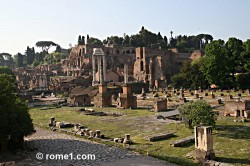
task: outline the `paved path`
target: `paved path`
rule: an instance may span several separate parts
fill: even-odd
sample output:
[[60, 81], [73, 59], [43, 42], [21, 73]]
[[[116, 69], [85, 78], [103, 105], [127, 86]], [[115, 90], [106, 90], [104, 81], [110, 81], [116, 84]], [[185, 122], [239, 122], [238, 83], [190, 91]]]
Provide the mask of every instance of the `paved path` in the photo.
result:
[[[147, 156], [143, 156], [139, 154], [129, 151], [128, 150], [92, 142], [87, 140], [85, 140], [72, 136], [57, 132], [53, 132], [48, 130], [41, 129], [37, 129], [36, 133], [26, 139], [29, 147], [37, 148], [36, 150], [30, 153], [26, 159], [16, 163], [17, 166], [25, 166], [23, 165], [32, 166], [42, 166], [47, 165], [51, 166], [55, 165], [64, 166], [81, 166], [85, 165], [94, 166], [153, 166], [166, 166], [164, 165], [173, 166], [177, 165], [163, 161]], [[76, 155], [81, 154], [95, 154], [95, 160], [83, 160], [71, 159], [71, 152], [74, 159]], [[54, 158], [56, 154], [69, 154], [68, 159], [63, 159], [53, 160], [48, 158]], [[42, 153], [43, 160], [36, 160], [36, 153]], [[45, 159], [47, 154], [52, 154], [51, 156], [47, 156], [47, 160]]]

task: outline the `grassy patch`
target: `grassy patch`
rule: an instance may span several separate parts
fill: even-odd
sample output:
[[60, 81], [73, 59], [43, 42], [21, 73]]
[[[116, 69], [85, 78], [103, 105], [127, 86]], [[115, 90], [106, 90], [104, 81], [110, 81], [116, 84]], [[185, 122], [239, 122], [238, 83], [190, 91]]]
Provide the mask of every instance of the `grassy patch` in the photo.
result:
[[[123, 114], [123, 116], [116, 117], [108, 116], [97, 116], [85, 115], [76, 111], [81, 108], [67, 107], [62, 107], [62, 108], [46, 110], [41, 110], [38, 108], [33, 108], [29, 110], [34, 123], [36, 125], [43, 127], [49, 126], [48, 125], [50, 117], [55, 117], [57, 121], [63, 121], [75, 123], [80, 123], [85, 126], [86, 126], [91, 130], [100, 130], [105, 136], [110, 138], [121, 137], [128, 133], [131, 134], [131, 138], [134, 143], [130, 148], [143, 154], [147, 154], [152, 156], [182, 165], [197, 165], [193, 160], [186, 157], [186, 155], [195, 149], [193, 144], [183, 147], [173, 147], [169, 145], [172, 142], [194, 134], [192, 129], [185, 128], [185, 124], [179, 123], [169, 123], [154, 119], [154, 112], [150, 112], [145, 109], [117, 109], [113, 107], [109, 108], [92, 108], [96, 111], [111, 112], [118, 112]], [[246, 165], [250, 164], [250, 122], [238, 123], [233, 122], [233, 118], [227, 117], [219, 117], [217, 121], [217, 126], [214, 132], [214, 147], [216, 156], [218, 161], [233, 163], [242, 163]], [[165, 133], [168, 132], [175, 132], [175, 137], [164, 140], [153, 142], [147, 141], [144, 137], [158, 133]]]

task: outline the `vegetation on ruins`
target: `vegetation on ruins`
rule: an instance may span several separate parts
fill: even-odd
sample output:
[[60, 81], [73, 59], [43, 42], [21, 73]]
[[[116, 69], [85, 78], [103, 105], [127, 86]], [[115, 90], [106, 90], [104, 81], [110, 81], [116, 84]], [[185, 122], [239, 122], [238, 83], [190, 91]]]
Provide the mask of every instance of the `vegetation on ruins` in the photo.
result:
[[34, 130], [33, 124], [29, 114], [27, 110], [28, 110], [27, 104], [17, 97], [16, 92], [17, 92], [15, 84], [15, 80], [13, 77], [13, 73], [10, 73], [10, 68], [9, 70], [5, 68], [1, 68], [1, 71], [7, 71], [3, 75], [2, 72], [1, 72], [0, 77], [0, 123], [0, 129], [1, 127], [0, 134], [0, 150], [4, 150], [4, 144], [5, 146], [9, 143], [9, 148], [13, 149], [14, 148], [18, 148], [22, 147], [23, 139], [23, 137], [28, 135], [32, 133]]
[[198, 101], [189, 102], [182, 105], [178, 107], [179, 110], [181, 114], [188, 124], [189, 127], [192, 128], [195, 126], [202, 125], [213, 126], [214, 128], [215, 124], [215, 114], [209, 104], [204, 100], [196, 100]]

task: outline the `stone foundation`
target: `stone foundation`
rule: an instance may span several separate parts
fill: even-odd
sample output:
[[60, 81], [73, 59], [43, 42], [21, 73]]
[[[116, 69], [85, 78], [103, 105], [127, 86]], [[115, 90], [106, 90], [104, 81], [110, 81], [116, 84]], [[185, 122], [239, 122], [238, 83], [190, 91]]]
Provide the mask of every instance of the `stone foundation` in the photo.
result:
[[155, 112], [159, 112], [162, 111], [167, 110], [167, 99], [163, 99], [165, 100], [155, 100], [154, 103], [154, 110]]
[[200, 164], [204, 164], [207, 160], [213, 160], [215, 159], [215, 155], [214, 151], [208, 151], [208, 152], [198, 149], [195, 150], [196, 158]]

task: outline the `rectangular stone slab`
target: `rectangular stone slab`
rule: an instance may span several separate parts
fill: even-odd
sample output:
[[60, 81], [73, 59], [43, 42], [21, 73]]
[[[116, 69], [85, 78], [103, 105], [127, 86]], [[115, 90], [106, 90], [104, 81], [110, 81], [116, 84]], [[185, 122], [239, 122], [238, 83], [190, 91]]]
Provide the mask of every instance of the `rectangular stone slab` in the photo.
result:
[[175, 141], [171, 143], [169, 144], [174, 147], [178, 147], [183, 146], [191, 142], [194, 142], [195, 139], [194, 136], [191, 136], [178, 140]]
[[166, 139], [173, 136], [175, 134], [171, 133], [162, 133], [164, 134], [160, 134], [146, 137], [147, 140], [152, 141], [156, 141], [164, 139]]

